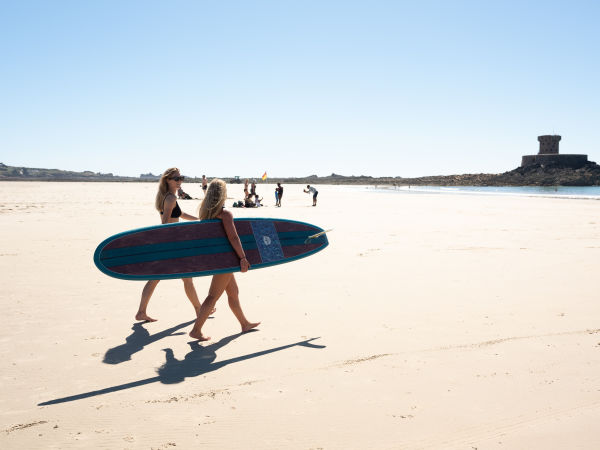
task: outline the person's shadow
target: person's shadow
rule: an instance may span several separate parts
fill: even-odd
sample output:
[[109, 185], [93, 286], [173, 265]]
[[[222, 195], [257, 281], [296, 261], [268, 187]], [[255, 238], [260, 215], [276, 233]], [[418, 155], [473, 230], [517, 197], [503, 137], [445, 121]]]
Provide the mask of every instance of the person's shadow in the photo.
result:
[[133, 333], [129, 336], [125, 338], [126, 343], [109, 349], [106, 352], [103, 359], [103, 363], [110, 364], [119, 364], [123, 362], [131, 360], [132, 355], [142, 350], [146, 346], [165, 337], [181, 335], [185, 332], [175, 332], [196, 322], [192, 320], [191, 321], [179, 324], [163, 331], [152, 335], [144, 328], [144, 322], [140, 322], [134, 323], [132, 327]]
[[313, 344], [310, 342], [319, 338], [314, 338], [287, 345], [245, 355], [214, 363], [217, 356], [216, 351], [242, 335], [242, 332], [222, 339], [215, 343], [205, 346], [201, 346], [199, 341], [189, 342], [191, 351], [185, 355], [183, 360], [175, 359], [172, 349], [168, 348], [162, 350], [166, 352], [166, 361], [157, 371], [160, 383], [168, 384], [179, 383], [189, 378], [217, 370], [227, 365], [297, 346], [321, 349], [326, 346]]
[[181, 360], [177, 360], [174, 356], [172, 349], [163, 349], [166, 353], [166, 361], [157, 371], [157, 376], [97, 390], [75, 395], [42, 402], [37, 406], [43, 406], [74, 401], [100, 395], [106, 394], [157, 382], [171, 384], [183, 382], [187, 378], [193, 377], [217, 370], [227, 365], [254, 358], [298, 346], [316, 349], [321, 349], [327, 346], [310, 343], [319, 338], [313, 338], [233, 358], [215, 363], [216, 351], [233, 340], [240, 337], [242, 332], [222, 339], [218, 342], [204, 347], [197, 341], [190, 342], [191, 351]]

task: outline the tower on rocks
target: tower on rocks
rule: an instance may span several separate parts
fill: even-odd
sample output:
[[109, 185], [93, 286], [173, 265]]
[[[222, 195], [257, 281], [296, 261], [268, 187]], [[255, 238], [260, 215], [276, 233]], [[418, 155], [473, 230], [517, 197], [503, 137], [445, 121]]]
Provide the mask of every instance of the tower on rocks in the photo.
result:
[[538, 136], [539, 146], [539, 151], [537, 155], [526, 155], [522, 157], [521, 167], [539, 164], [543, 167], [545, 165], [557, 165], [562, 167], [579, 168], [585, 165], [588, 160], [587, 155], [581, 154], [559, 154], [559, 143], [561, 139], [561, 135], [544, 135]]

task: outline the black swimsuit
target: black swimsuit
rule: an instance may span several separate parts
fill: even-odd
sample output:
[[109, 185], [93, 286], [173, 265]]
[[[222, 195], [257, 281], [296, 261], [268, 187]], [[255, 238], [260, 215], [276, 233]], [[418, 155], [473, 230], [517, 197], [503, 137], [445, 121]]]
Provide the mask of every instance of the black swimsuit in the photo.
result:
[[[182, 214], [182, 212], [177, 202], [171, 213], [171, 218], [179, 218]], [[163, 213], [161, 210], [160, 214], [162, 215]]]

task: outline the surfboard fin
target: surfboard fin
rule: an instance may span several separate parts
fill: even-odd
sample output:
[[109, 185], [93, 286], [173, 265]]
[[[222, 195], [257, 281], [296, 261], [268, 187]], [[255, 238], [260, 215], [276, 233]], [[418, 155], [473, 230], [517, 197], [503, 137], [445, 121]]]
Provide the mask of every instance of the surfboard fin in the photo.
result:
[[330, 230], [325, 230], [323, 231], [307, 237], [305, 241], [304, 242], [305, 245], [310, 243], [310, 241], [319, 237], [327, 233], [328, 232], [333, 231], [333, 229], [328, 229]]
[[320, 348], [318, 349], [326, 348], [326, 345], [312, 344], [311, 341], [321, 338], [319, 337], [315, 337], [317, 338], [312, 338], [298, 343], [298, 345], [307, 347], [312, 348]]

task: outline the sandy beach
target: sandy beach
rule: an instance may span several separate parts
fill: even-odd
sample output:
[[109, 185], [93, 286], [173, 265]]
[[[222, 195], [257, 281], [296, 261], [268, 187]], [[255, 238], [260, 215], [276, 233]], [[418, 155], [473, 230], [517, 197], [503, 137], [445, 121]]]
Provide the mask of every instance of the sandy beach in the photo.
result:
[[[600, 306], [597, 281], [600, 256], [600, 201], [571, 199], [375, 192], [356, 187], [320, 186], [317, 208], [299, 185], [286, 185], [281, 209], [274, 207], [274, 184], [258, 185], [266, 208], [231, 209], [235, 217], [277, 217], [305, 221], [329, 230], [329, 247], [316, 255], [288, 264], [237, 275], [242, 305], [249, 319], [262, 322], [257, 331], [241, 335], [224, 297], [205, 326], [210, 342], [198, 343], [187, 337], [195, 314], [178, 279], [160, 282], [147, 310], [158, 322], [141, 324], [134, 320], [143, 283], [109, 278], [93, 266], [93, 251], [103, 239], [118, 232], [160, 223], [154, 208], [155, 183], [38, 183], [4, 182], [0, 184], [0, 267], [2, 288], [0, 448], [215, 449], [600, 449], [600, 433], [595, 429], [600, 418]], [[228, 206], [242, 197], [242, 185], [230, 185]], [[206, 295], [210, 278], [194, 279], [201, 300]], [[184, 211], [195, 215], [200, 200], [179, 201]], [[182, 186], [192, 197], [202, 197], [199, 185]]]

